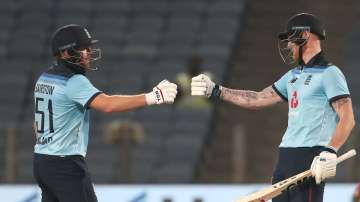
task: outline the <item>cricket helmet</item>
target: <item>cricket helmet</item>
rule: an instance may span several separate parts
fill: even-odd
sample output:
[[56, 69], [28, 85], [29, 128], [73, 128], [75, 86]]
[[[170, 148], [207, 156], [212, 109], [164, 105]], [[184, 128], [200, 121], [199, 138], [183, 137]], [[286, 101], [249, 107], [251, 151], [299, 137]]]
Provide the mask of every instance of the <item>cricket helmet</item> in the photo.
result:
[[88, 47], [98, 42], [98, 40], [93, 39], [87, 30], [87, 29], [79, 25], [74, 24], [70, 24], [59, 28], [55, 32], [52, 37], [51, 43], [52, 51], [53, 55], [55, 56], [67, 49], [73, 49], [80, 50]]

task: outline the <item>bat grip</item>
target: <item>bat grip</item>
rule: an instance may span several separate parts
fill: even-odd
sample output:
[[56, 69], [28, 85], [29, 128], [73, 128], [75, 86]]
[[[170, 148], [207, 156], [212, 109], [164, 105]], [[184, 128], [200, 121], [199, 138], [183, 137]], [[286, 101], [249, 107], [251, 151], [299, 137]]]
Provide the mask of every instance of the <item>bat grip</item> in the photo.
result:
[[337, 158], [337, 164], [356, 155], [356, 150], [354, 149], [351, 150], [342, 155]]

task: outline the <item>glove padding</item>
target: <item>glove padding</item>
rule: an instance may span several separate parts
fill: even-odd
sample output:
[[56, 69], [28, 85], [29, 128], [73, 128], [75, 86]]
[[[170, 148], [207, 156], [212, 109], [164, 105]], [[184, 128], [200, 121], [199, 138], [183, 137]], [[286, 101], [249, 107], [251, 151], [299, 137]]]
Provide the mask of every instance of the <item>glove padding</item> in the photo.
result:
[[197, 76], [192, 78], [191, 85], [191, 95], [202, 96], [210, 97], [215, 86], [215, 84], [209, 77], [204, 74], [201, 74]]
[[319, 184], [326, 179], [333, 177], [336, 175], [337, 155], [326, 151], [322, 151], [319, 156], [314, 157], [314, 159], [311, 166], [311, 172], [313, 177], [315, 178], [316, 184]]
[[162, 103], [168, 104], [172, 104], [174, 101], [176, 97], [177, 93], [177, 85], [168, 81], [169, 80], [162, 80], [158, 85], [154, 87], [152, 92], [145, 94], [146, 101], [147, 105], [160, 104], [164, 104]]

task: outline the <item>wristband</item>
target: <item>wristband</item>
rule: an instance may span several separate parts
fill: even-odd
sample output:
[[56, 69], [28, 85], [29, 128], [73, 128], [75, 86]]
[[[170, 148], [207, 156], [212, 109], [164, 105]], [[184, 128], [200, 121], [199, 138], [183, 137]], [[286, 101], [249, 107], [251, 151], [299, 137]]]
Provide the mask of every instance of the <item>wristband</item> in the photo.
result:
[[327, 146], [326, 148], [326, 152], [327, 151], [331, 153], [337, 154], [337, 152], [336, 148], [335, 148], [331, 146]]
[[221, 94], [221, 90], [219, 85], [217, 83], [214, 87], [210, 96], [210, 99], [215, 99], [219, 98]]

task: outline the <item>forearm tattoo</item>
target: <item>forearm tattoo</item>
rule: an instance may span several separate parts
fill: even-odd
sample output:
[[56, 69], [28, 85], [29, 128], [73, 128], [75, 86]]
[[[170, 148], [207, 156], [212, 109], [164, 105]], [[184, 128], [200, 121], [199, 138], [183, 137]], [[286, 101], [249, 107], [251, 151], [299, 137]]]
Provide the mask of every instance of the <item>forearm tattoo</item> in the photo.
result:
[[254, 108], [263, 106], [267, 106], [278, 102], [282, 100], [281, 99], [273, 89], [271, 85], [260, 92], [258, 92], [247, 90], [236, 90], [222, 87], [220, 97], [225, 100], [229, 101], [235, 104], [245, 107]]
[[236, 103], [245, 103], [249, 104], [252, 102], [257, 100], [258, 99], [258, 95], [257, 92], [245, 90], [236, 90], [225, 88], [223, 89], [222, 89], [220, 97], [226, 100]]

